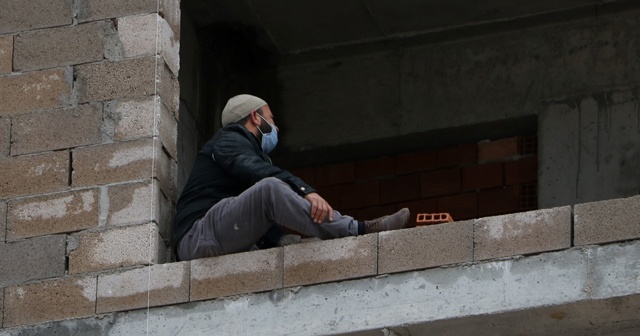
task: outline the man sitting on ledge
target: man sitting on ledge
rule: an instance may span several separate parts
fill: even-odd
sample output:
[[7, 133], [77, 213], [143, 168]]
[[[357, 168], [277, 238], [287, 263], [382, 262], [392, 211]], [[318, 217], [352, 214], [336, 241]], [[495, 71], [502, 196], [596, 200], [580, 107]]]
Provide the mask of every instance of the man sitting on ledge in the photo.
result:
[[291, 235], [285, 235], [279, 226], [285, 227], [308, 236], [329, 239], [404, 228], [409, 221], [409, 210], [405, 208], [393, 214], [372, 220], [360, 221], [335, 211], [313, 188], [287, 171], [274, 166], [267, 154], [274, 149], [278, 141], [278, 130], [272, 112], [266, 102], [258, 97], [244, 94], [230, 98], [222, 112], [222, 127], [204, 146], [198, 153], [190, 176], [178, 202], [174, 225], [174, 239], [178, 261], [229, 254], [257, 249], [258, 243], [264, 247], [281, 246], [295, 242]]

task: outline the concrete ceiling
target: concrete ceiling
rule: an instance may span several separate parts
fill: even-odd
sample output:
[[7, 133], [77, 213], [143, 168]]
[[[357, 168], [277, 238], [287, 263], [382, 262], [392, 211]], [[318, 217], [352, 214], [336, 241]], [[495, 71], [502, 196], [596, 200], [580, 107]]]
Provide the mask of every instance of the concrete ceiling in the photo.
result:
[[183, 11], [200, 27], [215, 25], [236, 25], [254, 30], [257, 34], [259, 43], [276, 51], [282, 56], [344, 46], [391, 40], [396, 40], [445, 30], [534, 17], [543, 17], [554, 13], [581, 10], [596, 11], [595, 5], [606, 3], [626, 2], [624, 0], [422, 0], [306, 0], [302, 1], [280, 0], [183, 0]]

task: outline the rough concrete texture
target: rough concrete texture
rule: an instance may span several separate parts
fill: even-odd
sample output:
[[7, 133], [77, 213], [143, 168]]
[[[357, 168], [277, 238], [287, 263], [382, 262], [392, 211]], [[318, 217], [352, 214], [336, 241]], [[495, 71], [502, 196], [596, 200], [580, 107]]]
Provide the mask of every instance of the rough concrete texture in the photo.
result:
[[476, 219], [474, 223], [474, 260], [480, 260], [555, 250], [571, 247], [571, 210], [569, 206], [556, 208], [547, 209]]
[[74, 277], [52, 280], [38, 283], [9, 287], [5, 288], [5, 301], [4, 326], [7, 327], [73, 318], [95, 315], [96, 291], [96, 276]]
[[113, 62], [104, 62], [76, 66], [76, 85], [78, 89], [78, 96], [79, 102], [90, 102], [149, 95], [154, 93], [155, 75], [156, 60], [152, 57], [145, 57], [143, 58], [130, 59]]
[[98, 198], [99, 193], [98, 189], [88, 189], [15, 200], [9, 200], [8, 205], [7, 230], [7, 240], [11, 241], [24, 238], [60, 233], [73, 232], [97, 226], [99, 209]]
[[574, 245], [583, 245], [596, 244], [617, 241], [636, 239], [640, 238], [640, 196], [636, 196], [628, 198], [608, 200], [590, 203], [578, 204], [574, 205]]
[[163, 17], [174, 32], [175, 36], [180, 36], [181, 30], [181, 17], [180, 0], [160, 0], [160, 11]]
[[142, 97], [131, 99], [126, 99], [109, 102], [105, 104], [105, 116], [114, 122], [114, 139], [120, 141], [152, 136], [154, 132], [154, 113], [157, 113], [154, 96], [149, 97]]
[[66, 240], [64, 235], [51, 236], [34, 238], [17, 242], [0, 244], [0, 287], [22, 283], [30, 280], [56, 277], [64, 275], [65, 269], [65, 248]]
[[637, 140], [640, 127], [637, 103], [638, 89], [630, 88], [586, 96], [551, 104], [540, 114], [539, 123], [540, 162], [539, 181], [539, 202], [541, 207], [548, 207], [581, 203], [637, 195], [640, 189], [640, 175], [636, 173], [640, 168], [640, 144]]
[[143, 223], [152, 221], [158, 224], [161, 235], [167, 239], [171, 236], [172, 212], [172, 205], [161, 192], [157, 180], [147, 182], [110, 186], [108, 192], [108, 213], [106, 225], [127, 225]]
[[12, 72], [13, 48], [13, 35], [5, 35], [0, 37], [0, 75], [7, 74]]
[[102, 141], [101, 127], [102, 123], [102, 106], [98, 104], [85, 104], [77, 107], [59, 110], [38, 112], [23, 114], [14, 117], [11, 129], [11, 155], [18, 155], [67, 148], [71, 148], [86, 145], [97, 144]]
[[72, 0], [38, 0], [30, 1], [28, 6], [24, 6], [24, 1], [18, 0], [4, 0], [0, 2], [0, 34], [11, 32], [24, 31], [34, 29], [72, 24]]
[[10, 115], [14, 115], [26, 112], [64, 107], [68, 105], [71, 93], [71, 82], [72, 76], [71, 69], [56, 69], [26, 73], [4, 77], [0, 77], [0, 97], [12, 97], [12, 99], [4, 99], [0, 100], [0, 116]]
[[6, 229], [7, 209], [7, 205], [4, 201], [0, 201], [0, 244], [4, 243], [6, 238]]
[[102, 19], [123, 17], [131, 15], [151, 13], [157, 11], [157, 0], [140, 0], [136, 1], [124, 0], [112, 0], [108, 1], [100, 0], [78, 0], [78, 20], [81, 22], [98, 20]]
[[[524, 30], [517, 29], [504, 33], [421, 45], [409, 45], [398, 51], [395, 44], [389, 46], [390, 52], [352, 54], [347, 57], [288, 64], [283, 60], [278, 76], [280, 109], [277, 117], [287, 121], [287, 137], [282, 140], [283, 147], [292, 151], [379, 139], [401, 135], [539, 114], [539, 99], [570, 96], [586, 92], [597, 92], [603, 88], [632, 85], [640, 81], [640, 64], [634, 61], [640, 56], [640, 50], [634, 47], [639, 43], [640, 16], [634, 10], [627, 13], [596, 17], [554, 25], [546, 25]], [[340, 136], [327, 137], [321, 132], [329, 127]], [[351, 127], [356, 124], [363, 126], [353, 133]], [[298, 111], [308, 111], [304, 118], [300, 118]]]
[[103, 60], [106, 37], [111, 29], [116, 29], [107, 21], [98, 22], [62, 27], [23, 33], [16, 35], [14, 49], [14, 70], [24, 71], [57, 67], [99, 61]]
[[189, 269], [189, 262], [165, 264], [131, 270], [118, 273], [99, 275], [98, 280], [97, 303], [97, 313], [131, 310], [151, 306], [151, 307], [164, 305], [175, 304], [189, 301], [189, 284], [190, 280]]
[[158, 84], [158, 94], [160, 95], [162, 104], [164, 104], [169, 111], [174, 115], [177, 120], [179, 120], [180, 94], [180, 84], [178, 80], [177, 76], [172, 73], [167, 66], [160, 65], [162, 69], [159, 69], [160, 82]]
[[286, 246], [284, 250], [284, 287], [288, 287], [356, 278], [375, 275], [377, 271], [377, 250], [378, 234], [370, 234], [361, 236], [344, 238]]
[[87, 186], [114, 183], [135, 180], [151, 177], [153, 173], [154, 147], [154, 140], [149, 138], [132, 141], [109, 144], [99, 146], [85, 147], [73, 150], [73, 167], [74, 167], [72, 179], [73, 186]]
[[0, 198], [4, 198], [44, 193], [65, 190], [68, 186], [69, 153], [65, 151], [51, 153], [11, 158], [6, 158], [0, 159]]
[[162, 148], [162, 144], [156, 142], [156, 161], [154, 173], [158, 180], [161, 190], [168, 199], [173, 200], [177, 200], [176, 187], [176, 179], [178, 167], [177, 162], [169, 157]]
[[640, 239], [629, 243], [594, 247], [590, 256], [590, 263], [592, 272], [593, 282], [597, 284], [607, 283], [609, 286], [594, 286], [591, 295], [594, 299], [613, 297], [619, 297], [636, 294], [640, 292]]
[[117, 19], [117, 47], [114, 48], [111, 55], [105, 55], [110, 59], [114, 59], [129, 58], [133, 57], [154, 55], [156, 52], [157, 38], [156, 34], [158, 29], [158, 14], [153, 14], [129, 16]]
[[160, 262], [161, 251], [164, 247], [155, 222], [146, 224], [114, 228], [105, 230], [85, 231], [70, 237], [69, 248], [69, 265], [68, 270], [70, 274], [89, 272], [122, 267], [152, 264]]
[[177, 151], [178, 123], [173, 114], [169, 112], [165, 105], [160, 104], [160, 115], [158, 120], [159, 124], [157, 130], [158, 136], [162, 143], [173, 160], [177, 160], [178, 156]]
[[283, 247], [263, 250], [192, 260], [191, 265], [190, 300], [196, 301], [241, 294], [266, 291], [281, 288], [283, 279]]
[[379, 233], [378, 248], [378, 274], [382, 274], [406, 271], [471, 261], [473, 260], [473, 221], [464, 221], [419, 227], [411, 229], [383, 232]]
[[10, 141], [11, 117], [0, 117], [0, 158], [9, 156], [10, 152]]

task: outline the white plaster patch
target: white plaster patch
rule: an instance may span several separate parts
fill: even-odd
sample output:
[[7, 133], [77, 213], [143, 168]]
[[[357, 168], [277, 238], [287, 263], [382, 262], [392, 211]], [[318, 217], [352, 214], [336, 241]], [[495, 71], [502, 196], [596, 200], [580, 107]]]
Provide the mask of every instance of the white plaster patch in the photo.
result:
[[84, 279], [80, 279], [76, 281], [77, 285], [82, 287], [82, 294], [87, 300], [91, 301], [95, 301], [96, 288], [95, 287], [95, 280], [92, 278], [86, 278]]
[[49, 169], [51, 165], [44, 164], [40, 164], [40, 165], [33, 167], [29, 168], [28, 174], [31, 175], [35, 176], [39, 176], [43, 175], [44, 171]]
[[79, 195], [82, 201], [76, 208], [70, 208], [76, 196], [72, 195], [43, 201], [32, 202], [16, 206], [14, 212], [20, 220], [25, 220], [61, 218], [66, 216], [70, 213], [76, 215], [85, 212], [91, 211], [95, 202], [92, 190], [82, 193]]
[[[153, 158], [153, 148], [151, 144], [140, 147], [130, 148], [119, 151], [113, 154], [111, 159], [109, 160], [108, 165], [111, 168], [115, 168], [125, 166], [134, 162]], [[98, 164], [96, 168], [100, 167]]]
[[22, 300], [24, 299], [24, 295], [26, 294], [25, 290], [21, 287], [18, 287], [16, 290], [17, 295], [18, 293], [18, 297], [21, 301]]
[[[122, 229], [110, 230], [101, 232], [99, 238], [92, 241], [93, 245], [90, 247], [90, 258], [94, 263], [102, 265], [148, 261], [151, 253], [151, 261], [154, 262], [158, 249], [158, 234], [156, 224], [148, 224]], [[151, 244], [148, 242], [151, 237]]]
[[[132, 296], [141, 293], [145, 293], [149, 290], [166, 289], [170, 287], [176, 289], [180, 288], [184, 280], [185, 273], [182, 265], [180, 268], [180, 276], [177, 275], [164, 265], [156, 265], [158, 266], [147, 267], [126, 272], [119, 274], [111, 274], [100, 277], [99, 297], [107, 297], [111, 298]], [[172, 263], [174, 269], [176, 268]]]
[[525, 235], [530, 233], [533, 226], [539, 223], [547, 222], [551, 213], [547, 210], [536, 210], [538, 211], [533, 211], [508, 215], [494, 217], [481, 219], [477, 220], [482, 224], [483, 229], [487, 231], [490, 237], [497, 240]]
[[125, 57], [130, 57], [156, 53], [156, 48], [157, 14], [148, 14], [150, 15], [135, 16], [131, 16], [119, 19], [118, 22], [118, 37], [121, 42]]
[[134, 190], [131, 203], [123, 209], [113, 213], [109, 219], [109, 223], [114, 224], [136, 222], [146, 219], [148, 214], [149, 214], [153, 196], [152, 193], [152, 185], [140, 187]]

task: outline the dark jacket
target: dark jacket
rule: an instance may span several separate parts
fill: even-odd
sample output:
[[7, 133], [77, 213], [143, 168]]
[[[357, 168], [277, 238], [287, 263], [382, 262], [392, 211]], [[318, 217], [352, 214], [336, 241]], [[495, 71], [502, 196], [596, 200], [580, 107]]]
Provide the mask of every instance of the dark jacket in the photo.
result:
[[191, 173], [178, 201], [173, 230], [174, 234], [173, 240], [174, 246], [189, 230], [197, 219], [203, 217], [210, 208], [224, 198], [237, 196], [260, 180], [267, 177], [275, 177], [285, 182], [297, 193], [302, 196], [315, 191], [314, 189], [292, 174], [273, 165], [270, 159], [263, 151], [257, 138], [243, 126], [239, 124], [231, 124], [219, 130], [204, 146], [198, 153]]

